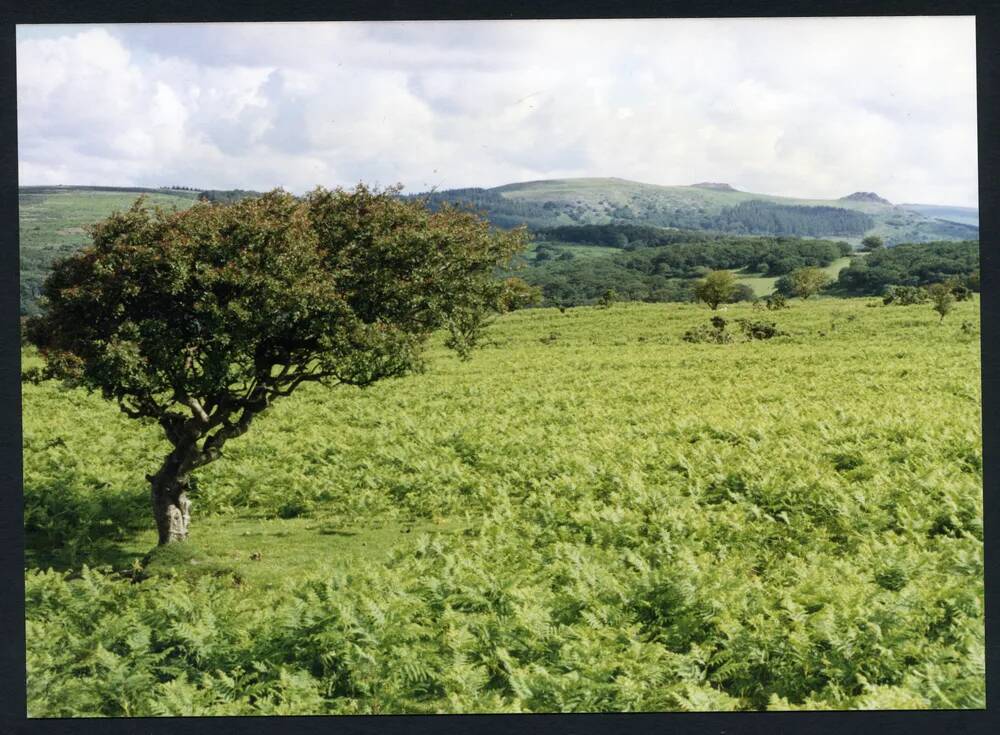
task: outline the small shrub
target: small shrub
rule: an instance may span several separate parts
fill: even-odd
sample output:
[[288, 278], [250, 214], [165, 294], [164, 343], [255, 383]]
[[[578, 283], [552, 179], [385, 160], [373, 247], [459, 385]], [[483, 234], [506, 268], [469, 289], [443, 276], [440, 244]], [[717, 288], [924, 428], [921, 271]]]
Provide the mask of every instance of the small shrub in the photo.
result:
[[726, 330], [727, 321], [721, 317], [716, 316], [711, 319], [711, 326], [705, 325], [701, 325], [687, 331], [682, 337], [684, 341], [694, 343], [703, 343], [722, 344], [731, 343], [733, 340], [733, 335]]
[[769, 295], [765, 298], [766, 308], [772, 311], [785, 309], [789, 308], [785, 296], [779, 292], [776, 292]]
[[964, 283], [955, 276], [946, 280], [944, 284], [950, 291], [956, 301], [960, 302], [972, 299], [973, 291]]
[[749, 285], [741, 283], [737, 283], [734, 287], [732, 293], [727, 301], [728, 303], [747, 302], [756, 302], [757, 298], [755, 293]]
[[44, 369], [39, 367], [33, 367], [22, 371], [21, 376], [21, 382], [37, 385], [47, 379]]
[[956, 299], [952, 291], [951, 287], [943, 283], [936, 283], [927, 288], [927, 293], [933, 304], [932, 309], [940, 315], [940, 321], [943, 321], [944, 317], [953, 310]]
[[778, 329], [775, 323], [762, 320], [757, 320], [739, 319], [737, 321], [744, 336], [749, 340], [761, 340], [770, 339], [777, 336], [782, 336], [788, 334]]
[[883, 296], [883, 304], [888, 305], [899, 305], [903, 306], [919, 304], [927, 301], [928, 297], [927, 291], [923, 288], [918, 286], [888, 286]]
[[[710, 326], [702, 325], [687, 331], [683, 336], [684, 341], [720, 344], [730, 343], [734, 341], [734, 335], [727, 330], [728, 321], [721, 317], [715, 315], [710, 321]], [[736, 322], [745, 340], [749, 341], [770, 339], [777, 336], [782, 336], [788, 334], [778, 329], [775, 323], [762, 320], [737, 319]]]
[[598, 301], [596, 306], [603, 308], [608, 308], [618, 301], [619, 297], [617, 293], [614, 289], [607, 289], [602, 295]]

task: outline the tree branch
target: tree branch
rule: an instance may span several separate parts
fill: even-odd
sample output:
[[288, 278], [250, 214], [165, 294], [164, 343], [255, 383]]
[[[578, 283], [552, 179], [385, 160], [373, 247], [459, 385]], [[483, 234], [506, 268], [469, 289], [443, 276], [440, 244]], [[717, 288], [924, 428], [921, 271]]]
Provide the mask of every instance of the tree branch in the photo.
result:
[[198, 400], [192, 397], [187, 397], [185, 401], [186, 405], [188, 405], [194, 416], [204, 424], [209, 424], [210, 420], [208, 416]]

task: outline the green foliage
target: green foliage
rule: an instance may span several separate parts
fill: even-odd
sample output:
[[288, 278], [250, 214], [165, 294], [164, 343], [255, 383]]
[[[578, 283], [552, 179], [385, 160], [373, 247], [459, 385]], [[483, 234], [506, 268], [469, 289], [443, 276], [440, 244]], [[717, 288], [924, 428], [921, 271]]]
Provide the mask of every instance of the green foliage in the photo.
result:
[[739, 319], [737, 322], [745, 338], [749, 340], [766, 340], [778, 336], [786, 336], [786, 333], [780, 330], [775, 323], [763, 320], [751, 319]]
[[[192, 496], [211, 534], [156, 554], [131, 578], [81, 563], [126, 569], [154, 540], [131, 529], [149, 512], [142, 474], [158, 453], [155, 428], [130, 421], [99, 397], [49, 381], [24, 386], [25, 513], [58, 519], [48, 532], [29, 527], [26, 590], [29, 714], [39, 717], [278, 714], [932, 708], [985, 707], [980, 346], [959, 325], [980, 323], [975, 302], [957, 302], [953, 318], [939, 327], [930, 309], [867, 309], [864, 300], [808, 300], [780, 315], [788, 337], [725, 346], [685, 343], [680, 335], [706, 320], [703, 306], [621, 304], [612, 309], [524, 310], [499, 317], [487, 345], [466, 363], [449, 358], [440, 334], [428, 345], [428, 372], [332, 392], [310, 384], [275, 406], [253, 443], [235, 443], [225, 466], [207, 465]], [[96, 526], [76, 542], [76, 558], [49, 572], [38, 547], [74, 539], [77, 506], [120, 498], [122, 531]], [[729, 325], [761, 314], [739, 303], [726, 308]], [[311, 505], [294, 519], [274, 518], [292, 500]]]
[[[773, 278], [799, 267], [814, 266], [833, 267], [850, 248], [846, 243], [790, 238], [762, 238], [675, 231], [630, 225], [566, 226], [547, 231], [545, 237], [560, 237], [562, 242], [573, 242], [582, 251], [608, 250], [566, 261], [556, 256], [557, 248], [572, 247], [547, 241], [536, 248], [549, 254], [541, 261], [531, 260], [519, 275], [542, 290], [544, 305], [578, 305], [595, 303], [607, 289], [614, 288], [624, 299], [656, 302], [691, 300], [694, 280], [703, 277], [708, 271], [744, 269], [757, 274], [764, 273]], [[635, 237], [622, 252], [604, 243], [614, 243], [620, 237]], [[752, 299], [749, 283], [747, 288], [738, 288], [738, 293], [726, 301]]]
[[757, 297], [753, 288], [745, 283], [736, 282], [732, 292], [728, 300], [728, 303], [734, 303], [744, 301], [754, 301]]
[[890, 248], [879, 249], [863, 257], [854, 259], [849, 267], [841, 271], [838, 280], [838, 286], [848, 293], [874, 295], [881, 293], [889, 285], [914, 286], [924, 286], [956, 277], [972, 290], [978, 290], [979, 256], [979, 241], [974, 241], [900, 244]]
[[195, 193], [168, 190], [80, 187], [20, 187], [19, 193], [20, 299], [20, 311], [22, 315], [38, 314], [42, 285], [50, 270], [53, 261], [73, 253], [89, 241], [87, 227], [118, 209], [127, 209], [141, 193], [146, 196], [149, 203], [166, 207], [186, 208], [195, 202]]
[[542, 299], [542, 294], [540, 289], [529, 284], [520, 277], [510, 277], [504, 281], [500, 299], [499, 308], [506, 312], [539, 305]]
[[233, 190], [203, 190], [198, 193], [199, 200], [215, 203], [224, 204], [228, 204], [240, 201], [244, 199], [258, 197], [263, 193], [247, 190], [235, 189]]
[[619, 300], [619, 297], [617, 293], [614, 289], [607, 289], [602, 295], [598, 302], [598, 307], [607, 308], [611, 306]]
[[777, 280], [775, 287], [781, 295], [799, 297], [805, 300], [814, 295], [830, 284], [832, 280], [828, 274], [820, 268], [812, 267], [806, 267], [797, 269]]
[[685, 342], [696, 343], [727, 344], [733, 342], [733, 335], [726, 330], [727, 322], [724, 318], [716, 316], [711, 318], [710, 325], [706, 325], [702, 324], [688, 330], [683, 334], [682, 338]]
[[[710, 318], [710, 325], [700, 325], [685, 332], [682, 338], [685, 342], [698, 343], [727, 344], [735, 341], [733, 333], [727, 331], [727, 320], [719, 316]], [[778, 329], [775, 323], [757, 319], [748, 319], [742, 318], [735, 320], [742, 336], [745, 341], [766, 340], [779, 336], [787, 336], [787, 333]]]
[[876, 235], [870, 235], [863, 238], [861, 242], [861, 250], [865, 252], [869, 252], [880, 249], [884, 247], [884, 242], [882, 238]]
[[944, 283], [931, 284], [927, 289], [927, 294], [932, 303], [933, 310], [939, 315], [942, 322], [947, 314], [953, 310], [956, 302], [956, 296], [954, 295], [952, 286]]
[[888, 286], [883, 295], [883, 304], [888, 305], [892, 305], [907, 306], [926, 302], [928, 298], [928, 294], [927, 289], [916, 286]]
[[705, 277], [696, 283], [693, 292], [696, 299], [705, 303], [714, 311], [722, 303], [729, 302], [736, 293], [737, 285], [735, 276], [728, 270], [710, 271]]
[[[394, 190], [379, 193], [360, 186], [353, 191], [317, 189], [301, 200], [281, 191], [227, 205], [197, 204], [183, 212], [150, 211], [140, 200], [128, 211], [114, 214], [94, 227], [92, 245], [57, 263], [44, 285], [45, 311], [27, 322], [29, 340], [41, 350], [49, 374], [114, 399], [126, 416], [159, 422], [173, 449], [154, 481], [186, 488], [190, 472], [220, 457], [226, 442], [247, 432], [253, 418], [306, 382], [362, 387], [421, 368], [420, 351], [435, 329], [447, 329], [446, 344], [464, 357], [478, 342], [488, 314], [510, 306], [519, 289], [494, 277], [523, 244], [522, 232], [499, 233], [474, 215], [445, 208], [431, 214], [418, 202], [401, 201]], [[284, 512], [296, 516], [302, 509], [293, 502]]]
[[[888, 244], [948, 239], [977, 239], [978, 227], [919, 214], [924, 208], [909, 211], [864, 200], [795, 200], [707, 187], [659, 187], [616, 179], [580, 179], [530, 182], [491, 189], [470, 189], [405, 196], [425, 202], [435, 210], [450, 202], [485, 214], [494, 226], [506, 228], [527, 224], [547, 243], [539, 266], [626, 250], [631, 251], [677, 243], [739, 242], [742, 237], [708, 233], [721, 230], [734, 233], [779, 233], [778, 237], [750, 239], [772, 242], [757, 258], [726, 265], [713, 253], [702, 265], [711, 269], [745, 269], [775, 278], [805, 265], [827, 266], [833, 258], [787, 251], [782, 243], [792, 235], [830, 237], [842, 231], [861, 234], [858, 228], [867, 216], [875, 221], [871, 234], [885, 239]], [[138, 191], [148, 191], [153, 203], [185, 208], [198, 199], [226, 204], [256, 196], [256, 192], [237, 190], [200, 192], [191, 187], [151, 190], [86, 187], [23, 187], [19, 190], [21, 221], [20, 227], [22, 314], [35, 314], [41, 286], [53, 258], [67, 255], [86, 243], [85, 228], [117, 208], [127, 207]], [[673, 279], [691, 279], [690, 265], [680, 261], [661, 266], [655, 279], [649, 270], [635, 280], [641, 283], [641, 294], [631, 298], [654, 301], [684, 300], [690, 296]], [[583, 288], [573, 303], [593, 303], [607, 287], [623, 289], [610, 280], [592, 291]], [[960, 213], [949, 212], [947, 219], [977, 217], [975, 209]], [[532, 283], [541, 287], [550, 280], [542, 273]], [[837, 243], [843, 256], [852, 252], [848, 243]], [[867, 293], [881, 292], [880, 284]], [[809, 247], [800, 243], [793, 250]]]
[[783, 294], [778, 291], [767, 296], [765, 300], [767, 309], [772, 311], [785, 309], [789, 308], [785, 298]]
[[874, 226], [874, 219], [868, 214], [838, 207], [822, 206], [801, 206], [780, 204], [757, 200], [750, 200], [722, 210], [712, 221], [709, 228], [738, 233], [801, 236], [859, 236]]

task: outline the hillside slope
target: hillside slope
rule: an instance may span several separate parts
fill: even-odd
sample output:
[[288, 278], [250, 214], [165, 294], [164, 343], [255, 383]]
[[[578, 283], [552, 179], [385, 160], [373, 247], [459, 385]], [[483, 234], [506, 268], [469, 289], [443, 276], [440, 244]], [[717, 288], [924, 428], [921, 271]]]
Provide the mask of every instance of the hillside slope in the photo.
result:
[[[534, 229], [583, 224], [622, 224], [724, 232], [736, 235], [779, 235], [844, 240], [856, 245], [865, 234], [879, 234], [889, 244], [946, 240], [972, 240], [978, 238], [978, 210], [930, 205], [892, 205], [872, 192], [856, 192], [837, 200], [799, 199], [739, 191], [727, 183], [705, 182], [689, 186], [659, 186], [615, 178], [577, 178], [514, 183], [490, 189], [472, 188], [412, 195], [427, 198], [433, 206], [452, 201], [483, 211], [495, 225], [506, 228], [525, 224]], [[239, 190], [198, 192], [194, 190], [59, 186], [19, 188], [21, 292], [21, 314], [35, 313], [40, 288], [53, 260], [72, 252], [88, 241], [84, 228], [115, 211], [127, 208], [140, 196], [158, 206], [187, 208], [201, 195], [224, 202], [254, 193]], [[579, 249], [591, 256], [598, 251]]]
[[33, 314], [41, 285], [54, 259], [68, 255], [89, 241], [85, 227], [108, 216], [112, 211], [128, 209], [139, 196], [145, 196], [150, 204], [166, 207], [186, 208], [196, 200], [198, 193], [194, 191], [96, 187], [19, 187], [20, 290], [21, 314]]
[[915, 212], [934, 219], [979, 227], [979, 208], [968, 207], [916, 204], [907, 203], [898, 205], [907, 210]]
[[740, 234], [767, 234], [836, 237], [856, 243], [866, 234], [878, 234], [890, 244], [948, 239], [975, 239], [979, 229], [966, 221], [946, 221], [892, 204], [869, 192], [857, 192], [835, 200], [791, 198], [736, 190], [725, 183], [704, 183], [691, 186], [661, 186], [614, 178], [579, 178], [514, 183], [490, 189], [460, 189], [425, 194], [433, 202], [461, 202], [485, 211], [492, 221], [501, 226], [524, 224], [536, 228], [573, 224], [631, 223], [688, 229], [718, 230]]

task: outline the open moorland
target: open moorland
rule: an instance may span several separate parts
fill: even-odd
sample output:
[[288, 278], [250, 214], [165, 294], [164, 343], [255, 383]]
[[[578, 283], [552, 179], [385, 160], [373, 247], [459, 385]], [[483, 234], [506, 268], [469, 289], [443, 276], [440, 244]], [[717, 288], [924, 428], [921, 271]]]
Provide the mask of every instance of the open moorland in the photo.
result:
[[[36, 717], [325, 713], [964, 708], [984, 706], [982, 468], [978, 299], [962, 301], [942, 321], [927, 303], [901, 307], [870, 298], [814, 298], [771, 313], [744, 302], [719, 309], [735, 337], [730, 344], [690, 343], [681, 337], [713, 315], [704, 305], [669, 303], [523, 310], [502, 316], [489, 330], [490, 342], [463, 363], [434, 341], [427, 371], [362, 389], [304, 387], [263, 414], [252, 435], [231, 443], [224, 458], [198, 472], [190, 541], [156, 549], [145, 476], [168, 449], [157, 426], [129, 421], [110, 401], [48, 381], [23, 385], [29, 715]], [[736, 319], [772, 320], [784, 334], [765, 340], [742, 338]], [[40, 362], [26, 347], [25, 368]]]

